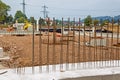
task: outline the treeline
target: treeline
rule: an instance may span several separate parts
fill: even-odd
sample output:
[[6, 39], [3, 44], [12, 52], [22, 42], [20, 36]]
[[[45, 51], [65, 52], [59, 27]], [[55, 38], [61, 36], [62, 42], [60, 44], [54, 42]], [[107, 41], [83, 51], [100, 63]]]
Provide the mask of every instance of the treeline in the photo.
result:
[[11, 7], [3, 2], [1, 1], [3, 0], [0, 0], [0, 24], [12, 24], [16, 22], [17, 21], [19, 23], [24, 23], [25, 21], [36, 22], [36, 19], [35, 21], [34, 17], [27, 18], [27, 16], [26, 15], [22, 13], [23, 12], [19, 10], [17, 11], [16, 12], [14, 16], [10, 15], [12, 14], [9, 15], [8, 13], [11, 9]]

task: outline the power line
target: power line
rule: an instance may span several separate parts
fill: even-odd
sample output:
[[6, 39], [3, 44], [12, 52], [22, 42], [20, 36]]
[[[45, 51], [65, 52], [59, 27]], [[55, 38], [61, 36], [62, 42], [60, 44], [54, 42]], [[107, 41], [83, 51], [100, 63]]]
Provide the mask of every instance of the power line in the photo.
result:
[[23, 6], [23, 14], [25, 14], [26, 7], [24, 6], [28, 4], [25, 3], [25, 0], [22, 1], [24, 2], [20, 4]]
[[[64, 11], [68, 10], [71, 11], [69, 10], [74, 11], [72, 10], [76, 11], [87, 12], [85, 11], [98, 12], [103, 12], [101, 11], [108, 12], [120, 12], [120, 10], [118, 9], [82, 9], [76, 8], [78, 9], [74, 8], [68, 8], [54, 7], [49, 7], [50, 9], [55, 10], [60, 10], [58, 11], [63, 10], [61, 11], [66, 10]], [[27, 4], [28, 5], [29, 5], [33, 7], [39, 7], [40, 5]], [[48, 7], [44, 5], [43, 7], [42, 5], [42, 8], [47, 9]], [[41, 11], [41, 12], [45, 12], [43, 11], [45, 10]], [[23, 6], [23, 3], [22, 4]], [[47, 13], [48, 13], [48, 12], [47, 11]], [[26, 5], [26, 4], [25, 4], [25, 5]]]
[[46, 5], [42, 6], [43, 10], [44, 11], [40, 11], [43, 12], [44, 18], [44, 19], [48, 17], [48, 13], [47, 8], [48, 8]]

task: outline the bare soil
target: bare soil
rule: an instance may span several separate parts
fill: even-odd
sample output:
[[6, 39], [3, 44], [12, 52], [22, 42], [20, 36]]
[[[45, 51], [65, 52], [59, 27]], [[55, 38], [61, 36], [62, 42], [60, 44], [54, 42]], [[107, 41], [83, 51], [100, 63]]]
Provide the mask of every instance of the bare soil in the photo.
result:
[[[114, 46], [112, 45], [117, 44], [117, 39], [113, 39], [107, 38], [107, 46], [105, 47], [95, 47], [87, 46], [84, 44], [90, 40], [91, 39], [87, 36], [80, 36], [66, 37], [61, 38], [61, 34], [57, 34], [50, 33], [49, 36], [44, 33], [42, 36], [35, 35], [34, 38], [34, 46], [33, 44], [33, 37], [32, 35], [20, 36], [5, 35], [0, 37], [0, 47], [3, 47], [5, 52], [10, 55], [10, 57], [11, 59], [6, 61], [2, 61], [3, 65], [9, 67], [22, 67], [36, 65], [34, 66], [43, 65], [55, 64], [64, 63], [73, 63], [78, 62], [95, 61], [101, 61], [112, 60], [116, 60], [120, 59], [120, 51], [119, 46]], [[80, 37], [80, 42], [79, 40]], [[34, 47], [34, 50], [33, 48]]]

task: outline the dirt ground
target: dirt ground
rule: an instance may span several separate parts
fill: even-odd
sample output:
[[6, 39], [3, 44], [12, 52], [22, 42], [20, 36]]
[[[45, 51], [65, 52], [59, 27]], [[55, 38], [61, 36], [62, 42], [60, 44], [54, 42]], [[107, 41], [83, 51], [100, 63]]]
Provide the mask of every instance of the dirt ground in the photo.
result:
[[[68, 37], [61, 38], [60, 36], [62, 35], [58, 34], [57, 35], [57, 36], [52, 33], [48, 35], [44, 34], [41, 36], [35, 35], [34, 38], [34, 46], [33, 44], [33, 37], [32, 35], [20, 36], [4, 35], [0, 37], [0, 47], [3, 47], [5, 52], [10, 55], [10, 57], [11, 59], [6, 61], [2, 61], [3, 65], [9, 67], [22, 67], [36, 65], [46, 65], [53, 64], [66, 63], [70, 63], [92, 61], [98, 61], [113, 60], [120, 59], [120, 51], [119, 46], [114, 46], [112, 45], [117, 43], [117, 39], [109, 39], [108, 37], [107, 42], [108, 42], [107, 47], [95, 47], [87, 46], [86, 47], [85, 42], [90, 40], [91, 39], [87, 36], [88, 37], [82, 36], [75, 36], [71, 38], [70, 36], [68, 39]], [[80, 37], [80, 42], [79, 40]], [[53, 37], [54, 36], [56, 37]], [[69, 42], [68, 40], [69, 39]], [[33, 48], [34, 47], [34, 50]]]

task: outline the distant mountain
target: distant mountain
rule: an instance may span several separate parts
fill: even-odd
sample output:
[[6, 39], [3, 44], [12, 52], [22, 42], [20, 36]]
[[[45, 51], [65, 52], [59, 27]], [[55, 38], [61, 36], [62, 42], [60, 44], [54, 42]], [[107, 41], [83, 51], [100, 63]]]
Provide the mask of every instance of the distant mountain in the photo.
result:
[[[97, 17], [93, 17], [91, 18], [99, 20], [101, 22], [105, 20], [109, 20], [111, 22], [112, 21], [112, 17], [111, 16], [101, 16]], [[113, 17], [114, 18], [114, 22], [115, 22], [119, 21], [117, 20], [120, 19], [120, 15], [116, 16]]]
[[[100, 21], [100, 23], [104, 21], [105, 20], [110, 20], [108, 21], [112, 22], [112, 18], [114, 18], [114, 23], [118, 22], [119, 19], [120, 21], [120, 15], [112, 17], [110, 16], [104, 16], [92, 17], [93, 20], [96, 19]], [[84, 19], [82, 19], [81, 22], [84, 22]]]
[[116, 16], [114, 16], [114, 20], [116, 21], [120, 20], [120, 15]]

